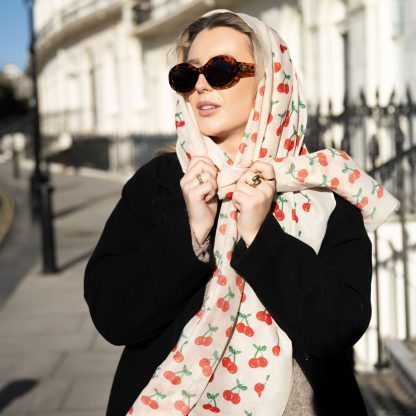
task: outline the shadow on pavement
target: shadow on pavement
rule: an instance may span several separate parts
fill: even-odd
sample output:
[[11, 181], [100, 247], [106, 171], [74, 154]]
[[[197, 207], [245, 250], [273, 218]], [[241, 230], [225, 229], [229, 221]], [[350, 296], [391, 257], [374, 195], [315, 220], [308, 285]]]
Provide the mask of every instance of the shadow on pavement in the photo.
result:
[[74, 213], [78, 211], [86, 209], [105, 200], [113, 198], [120, 195], [120, 192], [117, 190], [93, 197], [89, 198], [88, 201], [83, 202], [72, 206], [55, 213], [53, 218], [60, 218]]
[[62, 272], [72, 267], [78, 263], [79, 263], [87, 259], [91, 256], [93, 251], [91, 250], [88, 251], [68, 261], [62, 265], [60, 266], [58, 266], [58, 272]]
[[32, 379], [24, 379], [20, 380], [13, 381], [7, 384], [0, 392], [0, 413], [12, 402], [19, 397], [24, 395], [31, 390], [38, 384], [38, 380]]

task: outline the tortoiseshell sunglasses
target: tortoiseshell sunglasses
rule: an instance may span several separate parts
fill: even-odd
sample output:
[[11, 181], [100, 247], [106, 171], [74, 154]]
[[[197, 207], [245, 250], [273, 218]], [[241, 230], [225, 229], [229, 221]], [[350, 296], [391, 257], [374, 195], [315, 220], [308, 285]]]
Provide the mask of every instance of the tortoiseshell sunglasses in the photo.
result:
[[199, 74], [203, 74], [212, 88], [217, 89], [227, 89], [239, 82], [240, 78], [255, 76], [255, 64], [239, 62], [230, 56], [222, 55], [213, 57], [209, 60], [201, 67], [196, 67], [188, 63], [181, 63], [174, 66], [169, 72], [169, 84], [177, 93], [184, 93], [192, 91], [195, 87]]

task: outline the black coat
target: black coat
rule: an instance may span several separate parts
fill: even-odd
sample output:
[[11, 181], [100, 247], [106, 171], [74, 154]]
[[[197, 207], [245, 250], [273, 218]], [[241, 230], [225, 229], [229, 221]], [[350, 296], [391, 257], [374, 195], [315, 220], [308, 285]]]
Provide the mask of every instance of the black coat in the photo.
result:
[[[187, 212], [179, 182], [183, 174], [175, 152], [157, 157], [141, 167], [123, 188], [121, 198], [110, 216], [85, 272], [84, 293], [95, 326], [105, 339], [114, 345], [125, 345], [114, 379], [106, 416], [124, 416], [141, 391], [148, 383], [156, 368], [166, 357], [177, 342], [183, 328], [201, 307], [206, 283], [212, 275], [214, 264], [199, 261], [193, 251]], [[317, 410], [319, 415], [367, 415], [347, 354], [366, 330], [371, 316], [370, 292], [372, 271], [371, 243], [364, 227], [362, 215], [358, 209], [335, 194], [336, 207], [330, 217], [324, 239], [318, 256], [310, 246], [283, 231], [270, 210], [248, 250], [241, 239], [234, 248], [231, 265], [250, 285], [273, 318], [292, 340], [294, 357], [303, 371], [314, 391]]]

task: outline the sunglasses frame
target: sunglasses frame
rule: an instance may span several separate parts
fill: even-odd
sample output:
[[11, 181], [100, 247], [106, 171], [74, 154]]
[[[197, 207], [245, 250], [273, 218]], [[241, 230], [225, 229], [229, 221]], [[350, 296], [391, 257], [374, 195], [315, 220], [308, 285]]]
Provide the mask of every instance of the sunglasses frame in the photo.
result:
[[[179, 93], [187, 93], [195, 89], [196, 83], [200, 74], [203, 74], [212, 88], [217, 89], [227, 89], [238, 83], [241, 78], [255, 76], [255, 63], [248, 63], [240, 62], [229, 56], [225, 55], [219, 55], [210, 59], [201, 67], [195, 67], [194, 65], [187, 63], [180, 63], [171, 68], [169, 72], [169, 83], [172, 89]], [[222, 86], [213, 86], [206, 77], [206, 72], [209, 66], [220, 60], [232, 65], [234, 68], [234, 74], [230, 82]], [[182, 68], [186, 68], [196, 73], [195, 83], [192, 88], [184, 91], [178, 91], [175, 85], [175, 82], [173, 78], [176, 70]]]

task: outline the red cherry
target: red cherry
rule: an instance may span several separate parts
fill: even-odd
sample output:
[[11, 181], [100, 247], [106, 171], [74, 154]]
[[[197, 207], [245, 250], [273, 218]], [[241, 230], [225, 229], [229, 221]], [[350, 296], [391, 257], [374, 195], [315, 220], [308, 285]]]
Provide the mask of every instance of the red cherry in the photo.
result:
[[170, 380], [176, 375], [171, 371], [165, 371], [164, 373], [164, 377], [169, 380]]
[[265, 148], [261, 148], [259, 153], [259, 157], [262, 158], [266, 156], [267, 154], [267, 149]]
[[276, 133], [276, 135], [280, 137], [282, 133], [283, 127], [284, 126], [280, 125], [277, 130]]
[[249, 361], [249, 365], [251, 368], [255, 368], [259, 367], [259, 364], [258, 359], [253, 357]]
[[284, 148], [290, 151], [291, 150], [293, 149], [294, 145], [293, 141], [291, 139], [287, 138], [284, 143]]
[[307, 203], [303, 203], [302, 207], [305, 212], [309, 212], [311, 205], [310, 203], [306, 202]]
[[208, 337], [205, 337], [203, 345], [206, 346], [210, 345], [211, 343], [212, 345], [212, 341], [213, 341], [211, 336], [206, 336]]
[[223, 396], [225, 400], [229, 401], [233, 393], [229, 390], [225, 390], [223, 393]]
[[300, 171], [299, 169], [298, 175], [299, 177], [306, 178], [308, 175], [308, 171], [305, 169], [301, 169]]
[[236, 364], [232, 362], [227, 366], [227, 370], [232, 374], [235, 374], [237, 372], [238, 368]]
[[241, 303], [243, 303], [246, 299], [246, 294], [244, 293], [242, 294]]
[[285, 217], [284, 213], [278, 208], [278, 206], [274, 209], [273, 213], [277, 220], [279, 221], [283, 221]]
[[274, 71], [275, 73], [280, 71], [281, 67], [281, 63], [279, 62], [275, 62], [274, 65]]
[[225, 300], [222, 307], [222, 311], [225, 312], [229, 310], [229, 302], [226, 300]]
[[232, 393], [231, 402], [234, 404], [238, 404], [241, 400], [241, 398], [238, 393]]
[[212, 405], [208, 403], [209, 404], [204, 404], [203, 407], [203, 409], [210, 410], [213, 406]]
[[380, 184], [377, 190], [377, 197], [380, 198], [383, 196], [384, 189], [383, 188]]
[[285, 91], [285, 84], [283, 83], [279, 83], [277, 89], [278, 92], [280, 93], [284, 93]]
[[259, 112], [258, 111], [254, 111], [253, 118], [252, 117], [253, 121], [255, 121], [259, 120], [260, 116]]
[[180, 384], [182, 379], [180, 378], [182, 377], [180, 377], [176, 375], [176, 376], [173, 377], [171, 381], [171, 382], [173, 385], [177, 385]]
[[185, 122], [184, 121], [176, 120], [175, 124], [177, 128], [181, 127], [185, 125]]
[[272, 349], [272, 351], [275, 356], [279, 356], [280, 352], [280, 347], [279, 345], [275, 345]]
[[258, 135], [257, 133], [253, 133], [251, 136], [251, 141], [255, 143], [256, 143]]
[[219, 285], [223, 286], [225, 285], [227, 281], [226, 276], [223, 275], [219, 275], [217, 278], [217, 282]]
[[226, 331], [226, 336], [229, 337], [230, 336], [232, 331], [232, 327], [228, 327]]
[[335, 177], [331, 179], [331, 183], [330, 188], [334, 190], [338, 187], [339, 183], [339, 179]]
[[195, 338], [195, 341], [194, 341], [196, 345], [203, 345], [204, 339], [202, 336], [197, 336], [199, 337]]
[[260, 398], [260, 395], [261, 397], [263, 391], [265, 387], [264, 384], [260, 383], [256, 383], [254, 387], [254, 389]]
[[268, 325], [272, 325], [272, 319], [270, 315], [268, 314], [266, 314], [265, 319], [266, 324]]
[[210, 360], [207, 358], [202, 358], [199, 362], [200, 367], [205, 367], [210, 365]]
[[289, 86], [286, 82], [286, 84], [284, 84], [284, 91], [286, 94], [289, 93]]
[[258, 360], [259, 366], [262, 367], [266, 367], [268, 363], [268, 360], [264, 357], [259, 357]]
[[148, 405], [149, 404], [151, 399], [150, 398], [149, 396], [143, 396], [142, 395], [141, 400], [145, 405]]
[[226, 224], [222, 224], [219, 228], [220, 233], [225, 234], [226, 232]]
[[202, 371], [204, 375], [208, 377], [212, 375], [212, 368], [209, 366], [205, 367], [204, 367]]
[[260, 321], [265, 321], [266, 315], [265, 311], [258, 311], [256, 315], [256, 318]]
[[285, 45], [281, 44], [280, 45], [280, 49], [283, 54], [287, 49], [287, 47]]
[[221, 410], [217, 407], [214, 407], [210, 410], [215, 413], [219, 413], [220, 411]]
[[133, 414], [134, 408], [133, 410], [133, 406], [132, 405], [128, 412], [128, 414]]
[[217, 303], [217, 307], [222, 308], [222, 307], [224, 303], [224, 299], [222, 298], [218, 298]]
[[246, 327], [244, 323], [241, 322], [237, 324], [236, 327], [237, 331], [241, 333], [243, 333]]
[[270, 113], [268, 117], [267, 124], [269, 124], [273, 119], [273, 115], [271, 114]]
[[188, 415], [191, 409], [189, 406], [185, 405], [186, 406], [182, 407], [181, 412], [184, 416]]
[[230, 357], [224, 357], [222, 360], [222, 364], [225, 368], [226, 367], [231, 363], [231, 361]]
[[153, 409], [157, 409], [159, 407], [158, 403], [154, 400], [152, 399], [150, 402], [149, 406]]
[[177, 410], [181, 410], [182, 407], [186, 405], [185, 404], [183, 400], [176, 400], [174, 404], [174, 408]]
[[245, 150], [247, 146], [245, 143], [241, 143], [239, 146], [239, 149], [240, 153], [244, 153]]
[[259, 89], [259, 94], [262, 96], [264, 96], [265, 88], [264, 84], [263, 87], [262, 85]]
[[254, 330], [250, 327], [246, 327], [244, 330], [244, 334], [248, 336], [248, 337], [252, 337], [254, 334]]
[[173, 359], [177, 362], [182, 362], [184, 358], [182, 353], [178, 351], [174, 354]]

